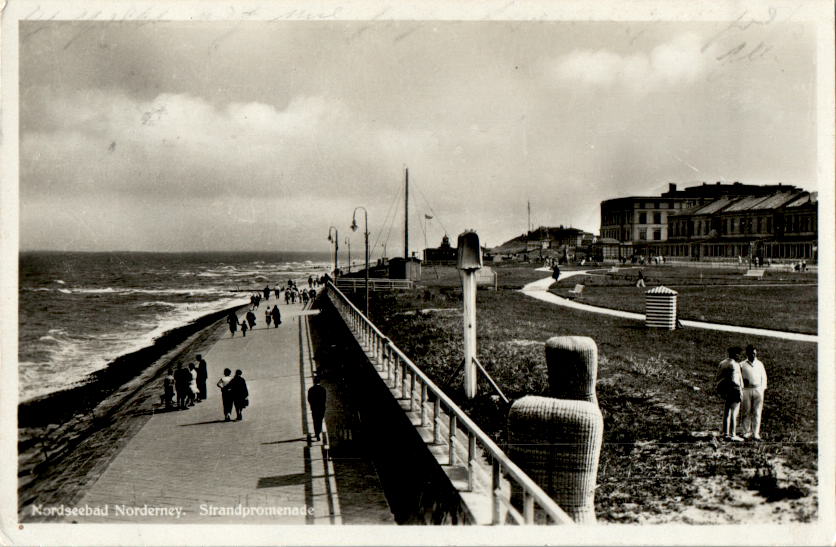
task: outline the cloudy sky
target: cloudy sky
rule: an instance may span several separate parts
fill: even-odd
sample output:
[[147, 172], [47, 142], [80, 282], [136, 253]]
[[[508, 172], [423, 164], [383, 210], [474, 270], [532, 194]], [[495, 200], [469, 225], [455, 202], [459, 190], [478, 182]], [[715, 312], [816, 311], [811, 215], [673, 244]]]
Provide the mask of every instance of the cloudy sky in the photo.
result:
[[402, 252], [401, 209], [391, 229], [385, 224], [402, 192], [404, 166], [410, 169], [413, 250], [424, 247], [419, 219], [427, 212], [430, 244], [471, 227], [491, 246], [524, 232], [529, 199], [534, 225], [571, 225], [598, 233], [599, 201], [613, 197], [660, 193], [671, 181], [683, 186], [704, 181], [785, 182], [816, 191], [815, 28], [781, 20], [748, 24], [731, 12], [726, 22], [446, 22], [442, 21], [318, 22], [22, 22], [20, 28], [20, 249], [123, 250], [328, 250], [328, 226], [335, 225], [345, 239], [355, 205], [368, 208], [372, 241], [388, 241], [390, 255]]

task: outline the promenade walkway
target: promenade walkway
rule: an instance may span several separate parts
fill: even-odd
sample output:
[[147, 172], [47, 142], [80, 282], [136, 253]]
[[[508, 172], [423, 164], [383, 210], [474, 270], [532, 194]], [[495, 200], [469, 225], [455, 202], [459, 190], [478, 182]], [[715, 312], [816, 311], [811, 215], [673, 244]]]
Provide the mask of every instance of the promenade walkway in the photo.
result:
[[[208, 399], [187, 410], [156, 413], [128, 443], [86, 493], [78, 505], [107, 509], [107, 516], [73, 517], [77, 522], [207, 523], [341, 524], [340, 509], [331, 463], [324, 458], [321, 443], [309, 443], [305, 435], [313, 429], [306, 407], [306, 393], [311, 381], [311, 348], [306, 315], [318, 312], [302, 310], [300, 305], [281, 305], [283, 324], [276, 329], [263, 324], [265, 304], [257, 312], [259, 324], [243, 338], [240, 331], [231, 337], [224, 323], [222, 337], [203, 355], [209, 365]], [[215, 385], [224, 368], [241, 369], [249, 387], [250, 403], [242, 421], [224, 422], [219, 389]]]
[[[526, 295], [539, 300], [564, 307], [595, 313], [640, 321], [645, 321], [645, 314], [600, 307], [582, 303], [562, 297], [550, 292], [549, 289], [555, 281], [552, 277], [548, 277], [525, 285], [521, 290]], [[683, 327], [697, 328], [777, 338], [804, 342], [817, 343], [818, 339], [817, 335], [813, 335], [765, 329], [689, 320], [680, 320]], [[573, 271], [563, 271], [559, 279], [564, 280], [576, 276], [589, 274], [589, 270], [575, 270]], [[538, 268], [537, 271], [552, 271], [547, 268]]]

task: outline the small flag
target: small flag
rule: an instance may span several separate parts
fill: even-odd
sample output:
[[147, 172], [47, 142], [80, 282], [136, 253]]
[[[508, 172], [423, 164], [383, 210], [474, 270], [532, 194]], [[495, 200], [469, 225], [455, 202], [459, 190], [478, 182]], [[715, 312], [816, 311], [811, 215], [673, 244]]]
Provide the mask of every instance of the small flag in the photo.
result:
[[424, 214], [425, 219], [430, 220], [428, 219], [433, 219], [433, 216], [432, 215]]

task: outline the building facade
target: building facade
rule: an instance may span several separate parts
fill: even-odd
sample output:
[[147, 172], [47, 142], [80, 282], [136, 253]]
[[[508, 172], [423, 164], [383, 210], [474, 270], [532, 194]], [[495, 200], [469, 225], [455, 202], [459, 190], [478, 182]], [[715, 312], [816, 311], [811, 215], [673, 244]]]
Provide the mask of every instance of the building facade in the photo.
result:
[[609, 243], [604, 258], [608, 260], [650, 255], [690, 260], [728, 260], [743, 257], [779, 260], [803, 259], [816, 260], [817, 216], [816, 196], [791, 185], [768, 185], [722, 184], [718, 182], [678, 190], [675, 184], [670, 184], [668, 191], [658, 196], [637, 196], [607, 200], [601, 203], [601, 238]]

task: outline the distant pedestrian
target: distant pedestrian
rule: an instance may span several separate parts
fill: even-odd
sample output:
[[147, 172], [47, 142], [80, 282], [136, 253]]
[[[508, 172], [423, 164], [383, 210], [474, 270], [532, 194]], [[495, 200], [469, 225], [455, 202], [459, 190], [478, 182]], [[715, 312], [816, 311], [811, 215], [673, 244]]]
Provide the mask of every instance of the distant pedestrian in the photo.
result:
[[223, 411], [226, 422], [231, 420], [231, 414], [233, 403], [232, 393], [229, 384], [233, 379], [231, 371], [229, 368], [224, 368], [223, 375], [219, 380], [216, 385], [221, 390]]
[[273, 306], [271, 313], [275, 329], [282, 323], [281, 317], [281, 313], [278, 304]]
[[206, 383], [208, 378], [208, 367], [206, 361], [203, 359], [201, 354], [196, 354], [197, 364], [196, 368], [197, 372], [197, 383], [199, 394], [199, 401], [206, 400], [208, 397], [208, 392]]
[[229, 383], [229, 385], [232, 401], [236, 411], [236, 420], [239, 421], [243, 419], [243, 410], [249, 405], [248, 396], [248, 391], [246, 382], [242, 375], [242, 370], [236, 370], [235, 376]]
[[736, 427], [742, 395], [742, 382], [741, 369], [739, 361], [742, 351], [740, 347], [728, 347], [727, 353], [728, 357], [719, 363], [716, 379], [716, 392], [724, 403], [722, 429], [722, 434], [725, 440], [738, 442], [744, 440], [736, 434]]
[[191, 376], [190, 372], [183, 367], [182, 363], [178, 363], [174, 375], [175, 386], [177, 397], [177, 407], [182, 410], [187, 408], [190, 397], [191, 389], [190, 391]]
[[308, 304], [309, 296], [307, 290], [303, 289], [301, 292], [301, 301], [303, 305], [303, 307]]
[[636, 284], [636, 287], [642, 288], [646, 288], [645, 279], [643, 275], [643, 271], [639, 269], [638, 274], [638, 276]]
[[741, 422], [743, 437], [748, 438], [752, 437], [756, 440], [761, 440], [760, 429], [762, 412], [764, 400], [764, 393], [767, 387], [767, 377], [763, 363], [757, 357], [757, 349], [749, 343], [746, 348], [747, 359], [740, 363], [743, 386], [741, 404]]
[[242, 336], [245, 337], [249, 327], [248, 326], [247, 321], [242, 321], [240, 324], [240, 325], [242, 332]]
[[807, 265], [806, 260], [802, 260], [801, 265], [801, 270], [802, 272], [806, 272], [807, 270]]
[[311, 287], [313, 286], [313, 277], [309, 275], [308, 280], [308, 286]]
[[556, 263], [552, 268], [552, 277], [555, 281], [556, 282], [558, 281], [561, 274], [560, 268]]
[[268, 285], [263, 289], [263, 293], [265, 302], [269, 300], [271, 290], [269, 287], [269, 285]]
[[317, 441], [319, 441], [321, 434], [326, 405], [326, 400], [327, 394], [325, 388], [320, 385], [320, 379], [317, 374], [313, 379], [314, 385], [307, 391], [307, 398], [313, 419], [314, 431]]
[[265, 319], [267, 327], [268, 329], [269, 327], [272, 319], [271, 310], [270, 306], [268, 306], [265, 312]]
[[238, 325], [238, 320], [236, 315], [234, 312], [230, 312], [230, 313], [227, 317], [227, 321], [230, 332], [232, 337], [234, 337], [234, 335], [237, 331]]
[[255, 314], [251, 311], [248, 311], [245, 317], [250, 329], [254, 329], [256, 325], [256, 318]]
[[312, 288], [308, 290], [309, 296], [309, 297], [312, 303], [316, 297], [317, 292], [316, 289]]
[[275, 288], [274, 291], [274, 295], [276, 300], [278, 301], [280, 294], [281, 289], [279, 288]]

